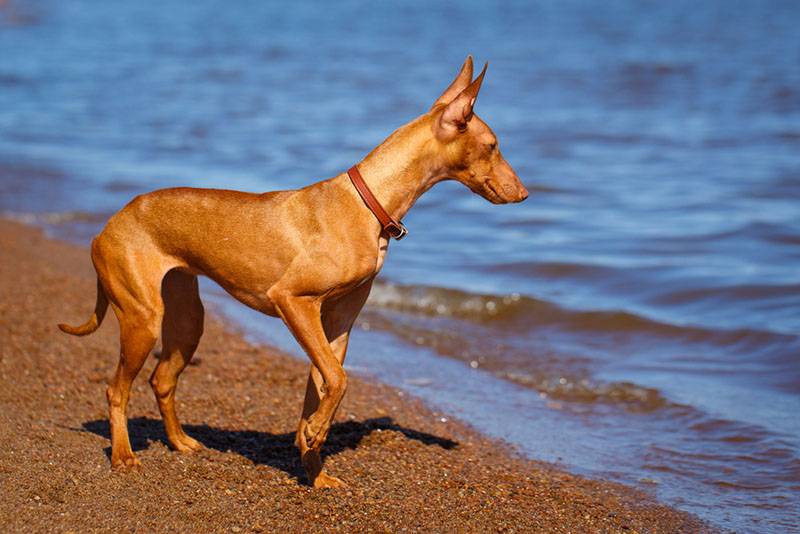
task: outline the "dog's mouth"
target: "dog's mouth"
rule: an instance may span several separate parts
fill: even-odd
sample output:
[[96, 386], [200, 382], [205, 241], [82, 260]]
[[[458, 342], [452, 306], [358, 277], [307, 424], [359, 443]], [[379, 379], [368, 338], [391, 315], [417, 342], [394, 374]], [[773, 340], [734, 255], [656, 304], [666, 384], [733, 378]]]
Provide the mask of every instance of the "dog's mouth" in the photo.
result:
[[487, 178], [482, 184], [481, 190], [479, 194], [494, 204], [502, 204], [507, 202], [501, 195], [496, 188], [495, 184], [491, 180]]

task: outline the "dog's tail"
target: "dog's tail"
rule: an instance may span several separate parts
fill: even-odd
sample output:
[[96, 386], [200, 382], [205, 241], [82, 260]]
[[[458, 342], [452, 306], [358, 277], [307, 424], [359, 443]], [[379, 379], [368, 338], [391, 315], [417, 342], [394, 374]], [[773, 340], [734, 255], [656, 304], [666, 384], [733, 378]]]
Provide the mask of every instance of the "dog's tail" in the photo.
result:
[[84, 324], [76, 327], [68, 325], [64, 323], [58, 324], [59, 329], [68, 334], [79, 336], [84, 336], [92, 333], [96, 331], [102, 322], [108, 307], [108, 300], [98, 278], [97, 285], [97, 292], [95, 309], [88, 321]]

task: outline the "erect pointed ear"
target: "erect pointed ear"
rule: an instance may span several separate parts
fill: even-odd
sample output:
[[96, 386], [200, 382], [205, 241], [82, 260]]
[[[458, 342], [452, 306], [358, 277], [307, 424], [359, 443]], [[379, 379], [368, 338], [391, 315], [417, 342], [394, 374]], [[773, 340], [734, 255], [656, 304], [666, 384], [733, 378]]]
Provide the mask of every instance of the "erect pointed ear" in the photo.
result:
[[449, 104], [463, 89], [467, 87], [472, 79], [473, 71], [473, 60], [471, 55], [468, 55], [459, 73], [451, 84], [437, 100], [432, 107], [442, 104]]
[[446, 139], [451, 138], [459, 132], [463, 132], [466, 128], [468, 122], [473, 116], [473, 110], [475, 102], [481, 87], [484, 76], [488, 66], [487, 62], [483, 69], [476, 79], [459, 94], [453, 101], [448, 104], [439, 118], [436, 129], [437, 136], [441, 139]]

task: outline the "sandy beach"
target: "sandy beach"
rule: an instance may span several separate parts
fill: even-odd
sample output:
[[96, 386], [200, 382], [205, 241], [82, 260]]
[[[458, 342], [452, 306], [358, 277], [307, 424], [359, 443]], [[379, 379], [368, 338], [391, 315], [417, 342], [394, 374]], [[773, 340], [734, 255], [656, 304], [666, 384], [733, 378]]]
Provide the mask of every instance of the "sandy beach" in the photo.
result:
[[188, 432], [202, 442], [207, 449], [188, 457], [169, 450], [147, 378], [156, 360], [152, 358], [135, 383], [129, 410], [132, 443], [143, 465], [137, 472], [111, 472], [104, 387], [117, 359], [117, 325], [112, 313], [94, 336], [78, 339], [61, 334], [55, 326], [58, 321], [75, 322], [87, 316], [94, 301], [94, 276], [86, 250], [46, 238], [39, 230], [0, 220], [0, 494], [0, 523], [4, 532], [134, 531], [233, 532], [357, 531], [674, 532], [709, 531], [709, 527], [692, 516], [657, 503], [640, 492], [608, 482], [584, 479], [516, 456], [513, 451], [388, 386], [354, 376], [324, 452], [327, 468], [350, 483], [346, 489], [315, 491], [308, 487], [292, 441], [307, 369], [306, 363], [264, 347], [254, 347], [210, 313], [195, 363], [184, 374], [178, 393], [179, 414]]

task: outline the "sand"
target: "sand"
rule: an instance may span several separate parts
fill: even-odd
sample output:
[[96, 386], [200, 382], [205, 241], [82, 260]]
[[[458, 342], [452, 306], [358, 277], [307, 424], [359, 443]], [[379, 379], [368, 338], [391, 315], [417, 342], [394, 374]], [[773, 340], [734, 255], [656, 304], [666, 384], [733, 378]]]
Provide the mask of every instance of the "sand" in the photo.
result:
[[585, 479], [515, 455], [510, 447], [487, 438], [449, 416], [437, 412], [396, 389], [354, 375], [324, 451], [326, 468], [349, 483], [346, 489], [314, 490], [309, 487], [292, 443], [306, 378], [307, 364], [268, 347], [255, 347], [210, 312], [195, 363], [184, 372], [177, 394], [178, 411], [187, 431], [207, 448], [190, 456], [169, 450], [148, 379], [156, 360], [151, 357], [134, 385], [129, 411], [131, 440], [143, 468], [129, 473], [110, 470], [108, 426], [104, 390], [118, 358], [117, 325], [111, 310], [98, 333], [85, 338], [68, 337], [56, 328], [56, 322], [82, 323], [94, 307], [95, 280], [87, 249], [48, 239], [38, 230], [0, 219], [0, 529], [4, 532], [79, 532], [102, 531], [212, 532], [422, 531], [453, 532], [702, 532], [714, 530], [697, 518], [658, 503], [642, 492], [606, 481]]

